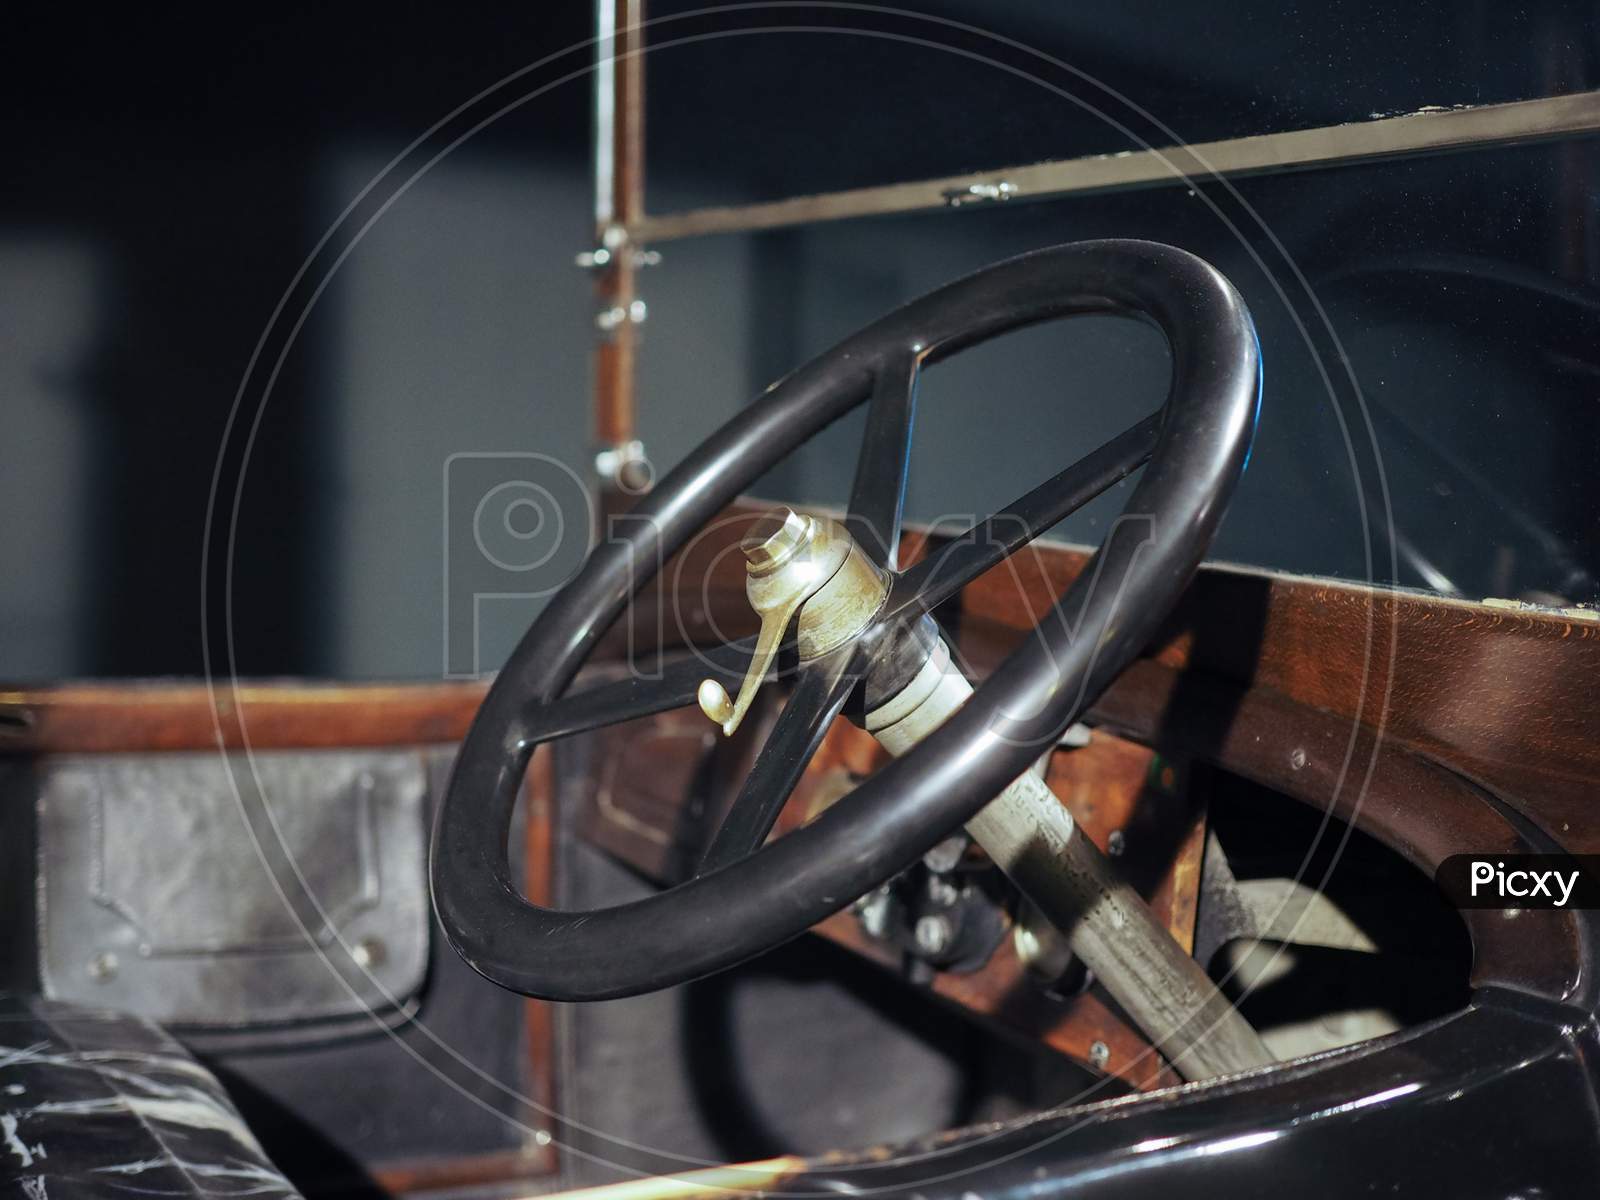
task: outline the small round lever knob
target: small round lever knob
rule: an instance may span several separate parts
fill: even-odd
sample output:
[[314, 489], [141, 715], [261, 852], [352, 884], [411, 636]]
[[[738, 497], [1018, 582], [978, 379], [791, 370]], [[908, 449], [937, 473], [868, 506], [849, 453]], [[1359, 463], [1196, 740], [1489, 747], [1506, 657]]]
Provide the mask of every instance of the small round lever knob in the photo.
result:
[[705, 715], [718, 725], [727, 726], [736, 715], [736, 707], [726, 690], [720, 683], [712, 679], [705, 679], [699, 686], [697, 694], [698, 703]]

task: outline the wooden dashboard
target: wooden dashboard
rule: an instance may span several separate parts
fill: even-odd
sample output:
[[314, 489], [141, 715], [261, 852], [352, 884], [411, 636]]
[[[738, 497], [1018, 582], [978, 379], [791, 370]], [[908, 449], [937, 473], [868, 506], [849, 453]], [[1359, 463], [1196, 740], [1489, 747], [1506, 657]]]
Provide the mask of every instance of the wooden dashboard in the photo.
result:
[[[1221, 567], [1202, 570], [1149, 652], [1093, 705], [1089, 745], [1053, 755], [1049, 781], [1098, 842], [1160, 810], [1162, 862], [1148, 889], [1160, 917], [1186, 946], [1193, 936], [1207, 803], [1189, 764], [1211, 763], [1363, 827], [1428, 873], [1450, 852], [1518, 849], [1541, 837], [1575, 852], [1600, 852], [1600, 822], [1591, 811], [1594, 781], [1600, 778], [1600, 712], [1592, 702], [1592, 681], [1600, 676], [1600, 621], [1589, 614], [1476, 603]], [[201, 684], [158, 681], [17, 688], [0, 692], [0, 755], [28, 757], [243, 747], [277, 749], [442, 744], [461, 738], [485, 690], [481, 683], [345, 685], [293, 681]], [[641, 870], [669, 883], [688, 860], [683, 806], [718, 746], [701, 714], [687, 709], [604, 731], [603, 768], [585, 781], [584, 834]], [[1141, 1037], [1094, 991], [1062, 1001], [1018, 984], [1022, 969], [1008, 940], [985, 968], [969, 975], [940, 975], [932, 986], [951, 1001], [1145, 1087], [1173, 1082], [1170, 1073], [1144, 1054]], [[1085, 565], [1083, 551], [1047, 543], [1015, 557], [969, 587], [941, 617], [971, 668], [982, 674], [1010, 649]], [[670, 598], [672, 620], [634, 621], [632, 647], [682, 647], [750, 629], [741, 571], [726, 550], [740, 528], [735, 520], [667, 566], [638, 611]], [[1474, 978], [1559, 996], [1573, 985], [1578, 967], [1573, 930], [1563, 913], [1540, 913], [1511, 930], [1467, 914], [1475, 949]], [[782, 819], [791, 826], [877, 764], [876, 743], [842, 720], [829, 736]], [[548, 896], [551, 750], [541, 749], [530, 775], [530, 897]], [[843, 914], [823, 924], [820, 932], [872, 958], [886, 956]], [[620, 630], [603, 645], [588, 675], [615, 670], [628, 634]], [[548, 1048], [549, 1023], [541, 1005], [529, 1005], [534, 1043]], [[739, 754], [724, 751], [712, 768], [732, 783], [740, 768]], [[912, 534], [903, 551], [908, 563], [933, 544], [925, 534]]]

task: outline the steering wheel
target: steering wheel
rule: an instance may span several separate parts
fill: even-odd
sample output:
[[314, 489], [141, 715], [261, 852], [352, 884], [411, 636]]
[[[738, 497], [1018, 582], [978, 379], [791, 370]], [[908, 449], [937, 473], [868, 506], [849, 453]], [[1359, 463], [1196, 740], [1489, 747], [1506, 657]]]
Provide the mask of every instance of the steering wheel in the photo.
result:
[[[775, 385], [705, 441], [643, 499], [620, 537], [603, 542], [537, 618], [491, 686], [460, 750], [437, 820], [430, 866], [435, 911], [452, 946], [483, 976], [518, 993], [561, 1001], [599, 1000], [657, 990], [726, 968], [790, 940], [900, 872], [973, 816], [1036, 760], [1145, 646], [1204, 556], [1247, 460], [1260, 402], [1259, 349], [1248, 310], [1228, 280], [1201, 259], [1170, 246], [1125, 239], [1061, 245], [1002, 261], [917, 299], [852, 336]], [[568, 685], [597, 642], [661, 564], [787, 453], [857, 405], [871, 401], [845, 525], [856, 546], [886, 577], [888, 596], [844, 646], [799, 664], [795, 686], [713, 844], [712, 870], [644, 900], [592, 911], [559, 911], [531, 905], [517, 890], [507, 850], [514, 804], [533, 749], [552, 738], [694, 703], [705, 675], [738, 685], [752, 660], [749, 645], [724, 646], [642, 677], [567, 694]], [[916, 387], [921, 367], [1005, 332], [1050, 319], [1093, 313], [1141, 317], [1165, 333], [1173, 366], [1168, 396], [1157, 411], [902, 573], [896, 559]], [[800, 829], [762, 844], [828, 726], [861, 688], [867, 708], [905, 686], [927, 658], [926, 613], [1142, 464], [1145, 470], [1105, 540], [1044, 621], [942, 726]]]

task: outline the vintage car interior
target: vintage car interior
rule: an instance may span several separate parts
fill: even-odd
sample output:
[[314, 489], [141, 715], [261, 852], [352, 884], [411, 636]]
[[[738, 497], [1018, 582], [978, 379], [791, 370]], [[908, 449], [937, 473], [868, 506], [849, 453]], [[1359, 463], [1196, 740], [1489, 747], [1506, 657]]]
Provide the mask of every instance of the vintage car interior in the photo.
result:
[[[1600, 1194], [1600, 817], [1600, 407], [1600, 24], [1581, 6], [1103, 11], [1052, 6], [597, 3], [540, 16], [332, 17], [322, 33], [241, 15], [252, 51], [194, 83], [199, 107], [130, 84], [128, 126], [42, 59], [19, 66], [18, 137], [42, 148], [0, 215], [0, 311], [8, 313], [5, 632], [0, 670], [0, 1176], [15, 1196], [523, 1197], [901, 1196], [956, 1200], [1185, 1195], [1551, 1198]], [[65, 331], [100, 252], [121, 271], [104, 343]], [[192, 180], [189, 215], [156, 220], [134, 200], [143, 179]], [[212, 123], [261, 149], [233, 164], [190, 152]], [[127, 70], [113, 26], [92, 58], [109, 98]], [[151, 61], [193, 60], [174, 17]], [[103, 144], [147, 138], [142, 165], [88, 151]], [[362, 96], [401, 115], [355, 137]], [[381, 60], [417, 107], [369, 91]]]

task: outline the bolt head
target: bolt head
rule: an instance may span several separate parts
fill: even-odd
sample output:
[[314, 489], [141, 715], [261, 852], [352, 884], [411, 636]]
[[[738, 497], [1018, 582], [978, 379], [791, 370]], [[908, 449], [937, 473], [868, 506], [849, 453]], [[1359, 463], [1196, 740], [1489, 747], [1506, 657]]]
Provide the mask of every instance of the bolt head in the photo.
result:
[[740, 545], [752, 573], [765, 574], [780, 568], [809, 544], [816, 526], [813, 520], [785, 507], [772, 510], [755, 521]]
[[1014, 932], [1013, 943], [1018, 959], [1026, 966], [1031, 966], [1043, 957], [1043, 948], [1035, 931], [1023, 925], [1017, 925]]
[[924, 855], [923, 861], [929, 870], [939, 874], [945, 874], [952, 871], [959, 865], [967, 847], [967, 840], [964, 834], [956, 834], [938, 843]]
[[917, 921], [914, 932], [915, 941], [918, 948], [924, 955], [935, 956], [945, 953], [952, 941], [953, 931], [948, 918], [938, 915], [927, 915]]
[[889, 932], [890, 914], [890, 896], [887, 887], [882, 887], [859, 899], [854, 906], [863, 929], [868, 936], [879, 939], [887, 938]]
[[351, 949], [351, 956], [357, 966], [370, 970], [382, 965], [387, 955], [387, 948], [381, 939], [375, 936], [361, 939]]
[[119, 960], [115, 953], [108, 951], [103, 951], [93, 956], [89, 961], [86, 969], [90, 979], [97, 983], [106, 983], [115, 978], [119, 969]]
[[1110, 1056], [1109, 1046], [1104, 1041], [1096, 1041], [1090, 1046], [1088, 1056], [1091, 1064], [1097, 1069], [1103, 1070], [1108, 1064]]

